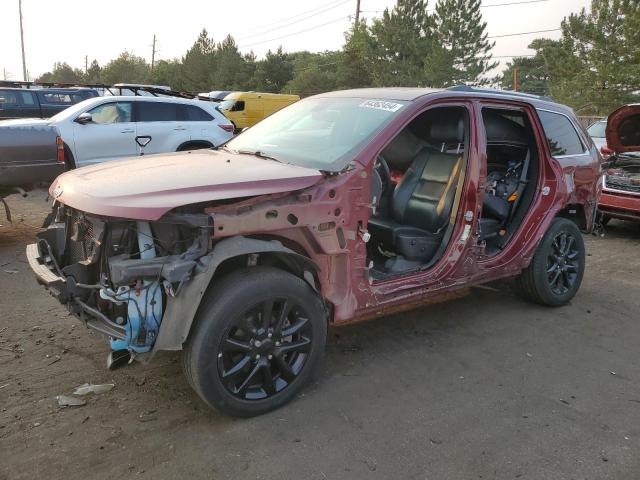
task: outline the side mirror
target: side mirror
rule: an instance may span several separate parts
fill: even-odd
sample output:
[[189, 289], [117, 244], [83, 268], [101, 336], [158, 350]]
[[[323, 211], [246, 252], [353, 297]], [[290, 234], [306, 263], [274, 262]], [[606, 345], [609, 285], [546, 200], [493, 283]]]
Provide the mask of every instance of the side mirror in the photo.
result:
[[81, 114], [75, 119], [75, 122], [81, 124], [81, 125], [85, 125], [92, 122], [92, 114], [86, 112]]

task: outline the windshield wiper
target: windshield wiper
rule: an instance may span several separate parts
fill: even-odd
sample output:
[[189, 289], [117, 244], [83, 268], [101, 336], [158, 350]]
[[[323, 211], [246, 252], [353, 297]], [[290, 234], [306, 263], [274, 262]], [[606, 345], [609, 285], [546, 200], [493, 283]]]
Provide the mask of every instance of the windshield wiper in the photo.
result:
[[280, 160], [274, 157], [265, 154], [258, 150], [259, 151], [242, 150], [238, 150], [233, 153], [251, 155], [264, 159], [272, 160], [281, 163], [285, 163]]

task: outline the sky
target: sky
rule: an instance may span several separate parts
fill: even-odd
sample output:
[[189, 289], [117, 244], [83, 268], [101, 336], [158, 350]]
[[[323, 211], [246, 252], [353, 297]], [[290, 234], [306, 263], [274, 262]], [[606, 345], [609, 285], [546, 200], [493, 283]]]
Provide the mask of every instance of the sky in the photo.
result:
[[[344, 33], [352, 22], [356, 7], [356, 0], [216, 0], [182, 0], [178, 3], [149, 0], [113, 0], [98, 2], [94, 0], [22, 0], [23, 20], [27, 69], [31, 79], [51, 69], [55, 61], [64, 61], [74, 67], [84, 69], [86, 55], [90, 62], [95, 58], [102, 66], [125, 50], [150, 60], [154, 33], [157, 39], [156, 60], [182, 57], [204, 27], [217, 42], [231, 33], [244, 53], [253, 50], [259, 59], [270, 49], [275, 50], [281, 45], [284, 51], [319, 51], [340, 49], [344, 42]], [[532, 0], [483, 0], [482, 10], [490, 36], [554, 29], [558, 29], [563, 18], [589, 5], [591, 0], [548, 0], [510, 5], [505, 4]], [[22, 80], [22, 73], [18, 5], [18, 0], [0, 0], [0, 17], [2, 21], [0, 32], [0, 78]], [[539, 37], [558, 38], [559, 32], [495, 38], [494, 56], [504, 64], [510, 59], [497, 57], [531, 54], [527, 47], [531, 40]], [[396, 4], [394, 0], [361, 0], [362, 16], [368, 19], [381, 15], [381, 11]], [[430, 0], [430, 9], [435, 5], [435, 0]]]

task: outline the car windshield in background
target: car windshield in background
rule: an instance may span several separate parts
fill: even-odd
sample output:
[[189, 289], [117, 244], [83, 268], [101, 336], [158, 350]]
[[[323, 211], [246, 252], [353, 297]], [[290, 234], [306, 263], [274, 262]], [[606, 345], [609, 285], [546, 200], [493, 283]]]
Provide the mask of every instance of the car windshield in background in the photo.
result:
[[219, 105], [219, 108], [222, 110], [231, 110], [235, 102], [234, 98], [230, 100], [226, 100], [222, 101]]
[[587, 130], [589, 134], [592, 138], [606, 138], [606, 132], [605, 134], [607, 123], [602, 121], [600, 121], [591, 125]]
[[291, 164], [328, 171], [338, 171], [344, 168], [355, 155], [395, 116], [406, 106], [408, 102], [365, 99], [361, 98], [320, 98], [302, 100], [276, 112], [226, 144], [228, 148], [235, 151], [254, 152]]

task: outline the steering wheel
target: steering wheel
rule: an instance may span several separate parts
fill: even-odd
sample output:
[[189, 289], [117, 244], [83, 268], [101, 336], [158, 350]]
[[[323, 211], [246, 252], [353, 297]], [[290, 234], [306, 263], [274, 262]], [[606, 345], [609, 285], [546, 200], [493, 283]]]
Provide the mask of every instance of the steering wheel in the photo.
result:
[[374, 169], [380, 178], [382, 184], [382, 188], [381, 197], [387, 194], [389, 191], [392, 183], [391, 178], [390, 170], [387, 162], [382, 155], [378, 155], [376, 161], [374, 165]]

